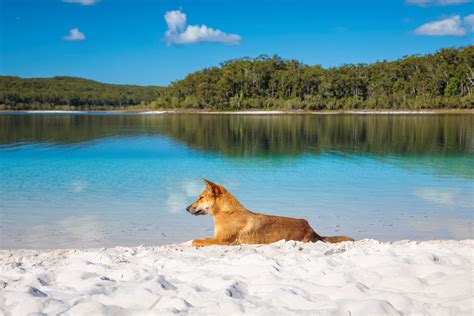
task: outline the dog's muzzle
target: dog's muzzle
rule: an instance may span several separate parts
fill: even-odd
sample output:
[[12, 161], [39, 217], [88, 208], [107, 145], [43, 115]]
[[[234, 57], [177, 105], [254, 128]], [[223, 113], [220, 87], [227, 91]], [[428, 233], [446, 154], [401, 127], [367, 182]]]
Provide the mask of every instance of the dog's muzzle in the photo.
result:
[[186, 211], [193, 215], [202, 215], [205, 213], [201, 210], [197, 210], [190, 205], [186, 209]]

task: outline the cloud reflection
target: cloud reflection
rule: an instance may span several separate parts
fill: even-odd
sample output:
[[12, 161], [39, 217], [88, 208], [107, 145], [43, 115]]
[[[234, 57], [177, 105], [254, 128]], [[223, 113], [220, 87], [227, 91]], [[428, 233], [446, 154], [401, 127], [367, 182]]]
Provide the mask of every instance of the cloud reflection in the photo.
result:
[[167, 195], [166, 204], [168, 212], [173, 214], [177, 213], [182, 212], [191, 201], [199, 195], [203, 188], [203, 185], [199, 181], [195, 181], [185, 180], [180, 184], [176, 186], [169, 187], [167, 190]]
[[417, 197], [431, 203], [436, 204], [447, 206], [454, 206], [460, 189], [438, 188], [433, 188], [427, 187], [425, 188], [416, 188], [413, 194]]
[[443, 218], [429, 219], [425, 218], [423, 219], [417, 219], [409, 220], [408, 224], [419, 234], [422, 236], [427, 236], [427, 238], [431, 238], [431, 235], [438, 236], [435, 238], [443, 238], [462, 239], [473, 238], [473, 225], [472, 221], [464, 219], [455, 219]]
[[96, 245], [103, 244], [111, 230], [114, 230], [110, 223], [106, 223], [97, 216], [93, 215], [83, 215], [79, 216], [70, 216], [51, 221], [44, 224], [34, 225], [29, 228], [27, 233], [22, 238], [22, 243], [31, 247], [48, 248], [52, 241], [55, 244], [50, 247], [59, 248], [66, 248]]
[[71, 188], [72, 192], [79, 193], [83, 192], [88, 186], [88, 182], [83, 180], [76, 180], [71, 183]]

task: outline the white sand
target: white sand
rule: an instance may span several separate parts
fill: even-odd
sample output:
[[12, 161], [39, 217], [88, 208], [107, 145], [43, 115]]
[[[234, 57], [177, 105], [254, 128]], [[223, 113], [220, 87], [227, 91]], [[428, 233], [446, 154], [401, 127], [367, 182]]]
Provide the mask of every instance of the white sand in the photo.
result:
[[49, 114], [129, 114], [142, 115], [165, 114], [173, 113], [178, 114], [182, 113], [203, 114], [220, 114], [249, 115], [294, 114], [334, 115], [345, 114], [352, 114], [371, 115], [375, 114], [388, 115], [407, 115], [430, 114], [445, 114], [449, 113], [456, 114], [474, 114], [474, 111], [470, 109], [454, 110], [370, 110], [323, 110], [319, 111], [301, 110], [241, 110], [237, 111], [207, 110], [196, 110], [181, 109], [177, 110], [159, 110], [141, 111], [137, 112], [124, 110], [110, 111], [75, 110], [34, 110], [18, 111], [0, 110], [0, 114], [7, 113]]
[[66, 113], [64, 114], [73, 113], [88, 113], [88, 111], [74, 110], [28, 110], [26, 111], [19, 111], [20, 113], [37, 114], [59, 114]]
[[23, 315], [36, 312], [71, 315], [159, 315], [175, 313], [230, 315], [245, 313], [255, 315], [293, 314], [298, 315], [470, 315], [474, 314], [473, 299], [473, 260], [474, 240], [382, 243], [374, 240], [363, 240], [358, 242], [340, 244], [281, 242], [269, 245], [196, 248], [187, 245], [79, 250], [36, 251], [32, 250], [0, 250], [0, 314]]
[[[155, 111], [151, 111], [135, 112], [130, 112], [131, 114], [144, 115], [150, 115], [161, 114], [172, 113], [172, 111], [163, 111], [153, 110]], [[125, 115], [128, 112], [124, 112]]]
[[227, 114], [248, 115], [260, 115], [285, 114], [291, 114], [295, 112], [293, 112], [276, 110], [247, 110], [249, 111], [244, 110], [241, 110], [237, 111], [203, 111], [197, 112], [195, 113], [208, 114]]

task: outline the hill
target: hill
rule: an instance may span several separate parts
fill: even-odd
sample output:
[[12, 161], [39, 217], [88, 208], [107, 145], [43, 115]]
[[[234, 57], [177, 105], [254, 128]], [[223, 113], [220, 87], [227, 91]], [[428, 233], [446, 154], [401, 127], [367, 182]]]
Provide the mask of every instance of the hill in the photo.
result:
[[97, 110], [126, 108], [132, 106], [145, 106], [153, 101], [157, 98], [161, 88], [159, 87], [146, 87], [130, 85], [122, 85], [101, 83], [96, 81], [72, 77], [34, 78], [30, 79], [8, 76], [0, 76], [0, 104], [5, 109], [23, 110], [30, 109], [63, 109], [67, 110], [82, 109], [90, 109]]

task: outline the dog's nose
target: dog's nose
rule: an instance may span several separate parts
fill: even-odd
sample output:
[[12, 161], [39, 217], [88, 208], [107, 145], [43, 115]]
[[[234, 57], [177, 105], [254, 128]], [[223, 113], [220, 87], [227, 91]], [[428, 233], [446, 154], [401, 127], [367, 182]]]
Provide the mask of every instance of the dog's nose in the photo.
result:
[[186, 207], [186, 211], [191, 212], [191, 204], [190, 206]]

